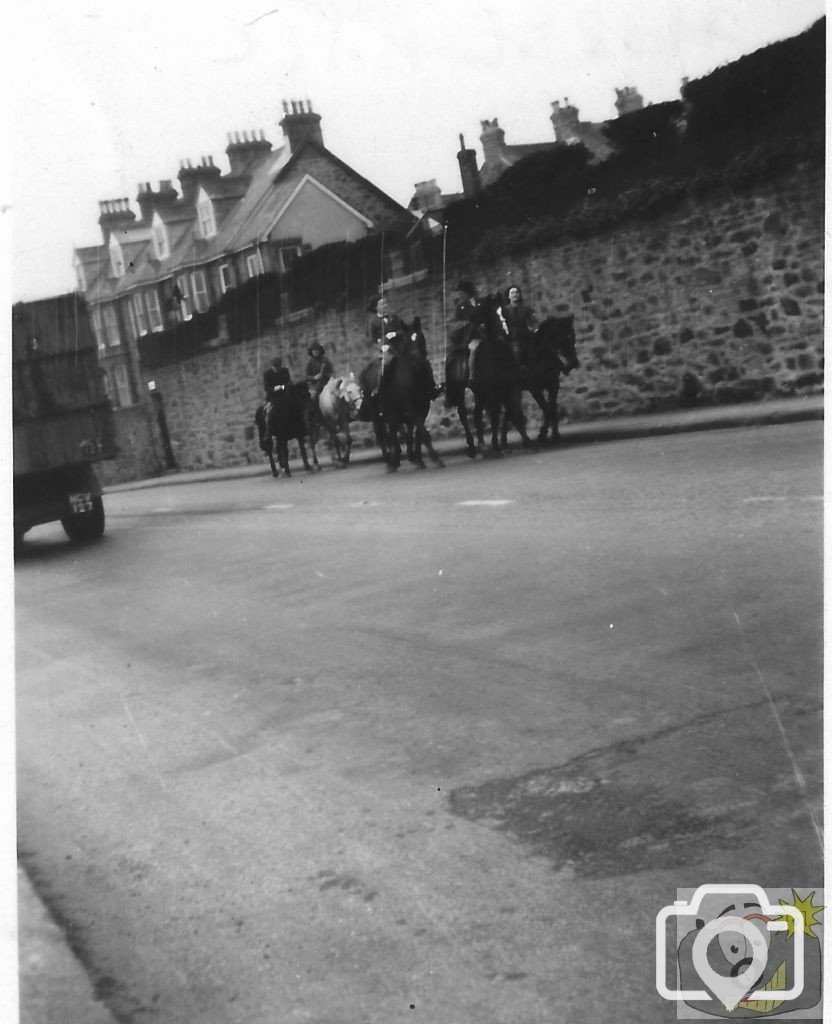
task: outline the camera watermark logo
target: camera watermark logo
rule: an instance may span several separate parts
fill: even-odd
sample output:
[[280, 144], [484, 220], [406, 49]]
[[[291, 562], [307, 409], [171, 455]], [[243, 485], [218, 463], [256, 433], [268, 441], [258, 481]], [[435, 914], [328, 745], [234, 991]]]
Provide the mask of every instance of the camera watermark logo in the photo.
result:
[[702, 885], [696, 890], [678, 888], [676, 902], [659, 910], [656, 920], [656, 987], [661, 996], [676, 1003], [678, 1019], [726, 1019], [787, 1016], [791, 1019], [820, 1019], [822, 944], [823, 891], [819, 889], [764, 889], [758, 885]]

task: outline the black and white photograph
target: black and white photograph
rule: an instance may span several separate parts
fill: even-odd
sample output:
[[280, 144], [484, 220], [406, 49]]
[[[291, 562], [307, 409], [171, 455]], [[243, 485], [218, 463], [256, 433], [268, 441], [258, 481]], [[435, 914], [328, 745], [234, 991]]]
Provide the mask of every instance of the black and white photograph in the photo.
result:
[[824, 423], [827, 29], [823, 0], [602, 0], [594, 5], [533, 0], [238, 0], [234, 4], [33, 0], [6, 15], [6, 168], [0, 199], [7, 286], [3, 628], [0, 1020], [28, 1024], [662, 1024], [683, 1020], [823, 1020], [827, 921], [824, 866]]

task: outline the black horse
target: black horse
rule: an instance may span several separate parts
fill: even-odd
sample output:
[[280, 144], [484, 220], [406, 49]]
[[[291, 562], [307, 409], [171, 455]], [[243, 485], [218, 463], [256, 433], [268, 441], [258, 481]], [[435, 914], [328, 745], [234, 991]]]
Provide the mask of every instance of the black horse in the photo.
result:
[[[557, 404], [561, 375], [566, 376], [581, 365], [577, 354], [573, 315], [558, 317], [548, 317], [540, 325], [528, 344], [519, 355], [519, 384], [521, 389], [530, 393], [542, 411], [543, 419], [537, 442], [543, 444], [560, 440]], [[504, 420], [501, 443], [506, 444], [507, 424]]]
[[[305, 469], [310, 472], [321, 469], [316, 454], [319, 427], [316, 408], [305, 382], [297, 382], [276, 388], [268, 405], [259, 406], [255, 414], [255, 420], [258, 430], [260, 447], [268, 457], [273, 477], [278, 477], [281, 468], [286, 476], [291, 476], [288, 451], [289, 442], [295, 439]], [[310, 443], [312, 465], [308, 459], [306, 447], [307, 438]]]
[[[502, 296], [497, 294], [487, 296], [481, 300], [481, 317], [472, 330], [480, 338], [475, 357], [475, 378], [472, 383], [469, 374], [469, 354], [467, 348], [457, 348], [446, 358], [446, 407], [456, 409], [465, 433], [467, 453], [472, 459], [478, 451], [485, 453], [484, 426], [484, 414], [488, 413], [491, 429], [491, 453], [500, 455], [500, 440], [504, 448], [506, 443], [505, 430], [500, 431], [504, 412], [520, 434], [524, 447], [532, 446], [525, 429], [525, 418], [522, 411], [520, 367], [508, 343], [502, 315]], [[469, 424], [466, 403], [466, 389], [470, 389], [474, 397], [474, 418], [478, 444], [476, 446]]]
[[408, 459], [420, 468], [425, 468], [422, 452], [423, 445], [434, 464], [442, 466], [443, 462], [435, 450], [425, 422], [431, 405], [432, 376], [426, 357], [426, 348], [419, 318], [415, 318], [413, 324], [405, 329], [405, 335], [393, 344], [383, 359], [373, 359], [358, 376], [364, 395], [360, 419], [372, 421], [378, 445], [390, 471], [398, 470], [402, 459], [402, 442], [404, 439]]

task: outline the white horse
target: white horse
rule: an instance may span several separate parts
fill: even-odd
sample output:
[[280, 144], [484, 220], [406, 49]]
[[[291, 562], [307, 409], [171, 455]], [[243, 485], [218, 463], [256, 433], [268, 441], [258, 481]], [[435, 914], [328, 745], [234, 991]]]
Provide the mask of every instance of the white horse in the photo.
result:
[[345, 466], [349, 463], [352, 442], [350, 432], [350, 423], [358, 418], [358, 414], [363, 398], [362, 390], [352, 373], [347, 377], [335, 377], [330, 379], [324, 387], [319, 397], [319, 407], [322, 423], [329, 435], [336, 463]]

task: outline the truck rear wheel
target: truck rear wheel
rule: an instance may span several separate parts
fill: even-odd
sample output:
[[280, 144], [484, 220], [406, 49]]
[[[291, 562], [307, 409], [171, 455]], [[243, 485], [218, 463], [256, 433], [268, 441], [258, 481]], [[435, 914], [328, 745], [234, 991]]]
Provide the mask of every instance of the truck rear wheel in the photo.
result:
[[103, 535], [105, 527], [105, 519], [103, 501], [100, 496], [94, 496], [92, 500], [92, 507], [88, 512], [84, 512], [72, 514], [62, 519], [61, 523], [69, 539], [75, 542], [86, 542], [98, 539]]

